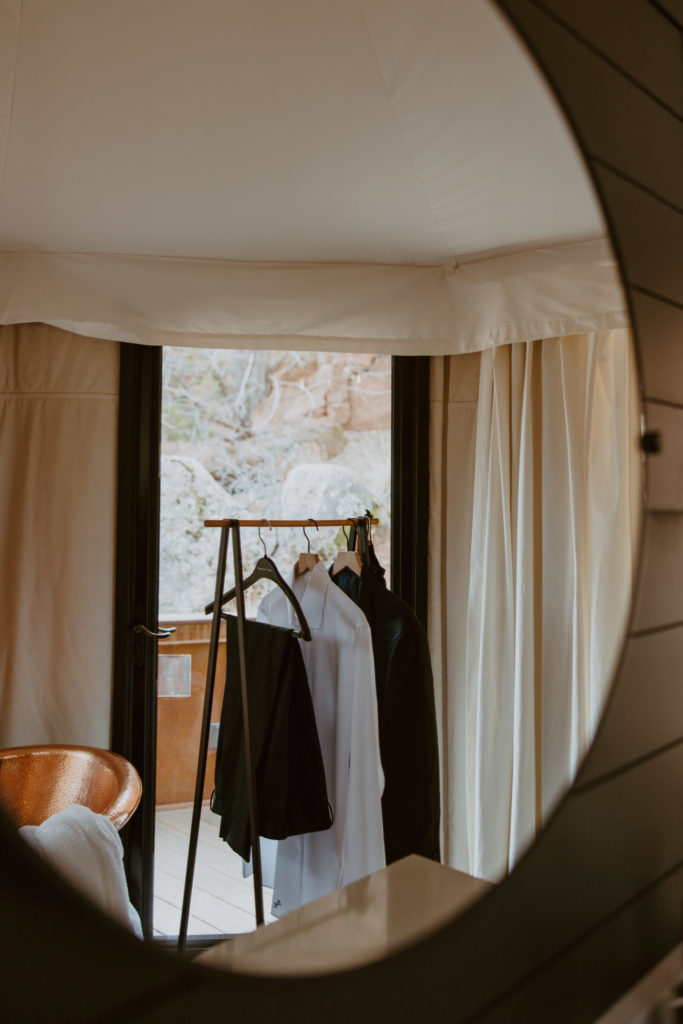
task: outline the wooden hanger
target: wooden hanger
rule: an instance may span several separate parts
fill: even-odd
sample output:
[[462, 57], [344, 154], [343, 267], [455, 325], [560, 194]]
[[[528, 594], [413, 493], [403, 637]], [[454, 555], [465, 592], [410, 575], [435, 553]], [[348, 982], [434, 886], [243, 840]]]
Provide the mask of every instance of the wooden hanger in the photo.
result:
[[331, 572], [332, 576], [337, 575], [342, 569], [347, 568], [351, 569], [355, 574], [360, 576], [362, 568], [361, 560], [358, 554], [355, 550], [346, 550], [338, 553], [333, 564]]
[[362, 568], [360, 558], [356, 552], [342, 551], [336, 557], [332, 567], [332, 576], [337, 575], [343, 568], [349, 568], [355, 573], [360, 576]]

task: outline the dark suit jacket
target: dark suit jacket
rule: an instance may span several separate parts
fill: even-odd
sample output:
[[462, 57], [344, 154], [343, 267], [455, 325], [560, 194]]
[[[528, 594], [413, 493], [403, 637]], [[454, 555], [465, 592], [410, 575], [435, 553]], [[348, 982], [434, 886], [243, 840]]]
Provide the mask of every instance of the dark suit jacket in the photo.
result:
[[386, 860], [390, 863], [408, 854], [415, 853], [440, 861], [440, 809], [438, 744], [431, 663], [426, 633], [410, 607], [386, 588], [383, 581], [369, 568], [363, 567], [360, 578], [351, 569], [344, 569], [332, 579], [364, 612], [371, 629], [376, 679], [380, 752], [385, 781], [382, 805]]

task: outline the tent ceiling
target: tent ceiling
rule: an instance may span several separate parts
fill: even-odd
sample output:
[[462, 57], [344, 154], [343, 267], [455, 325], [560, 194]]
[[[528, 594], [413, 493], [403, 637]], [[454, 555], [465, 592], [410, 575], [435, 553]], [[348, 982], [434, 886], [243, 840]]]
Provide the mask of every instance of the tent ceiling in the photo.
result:
[[100, 0], [0, 0], [0, 251], [89, 252], [255, 261], [325, 261], [427, 264], [604, 235], [603, 221], [574, 145], [543, 82], [510, 29], [486, 0]]

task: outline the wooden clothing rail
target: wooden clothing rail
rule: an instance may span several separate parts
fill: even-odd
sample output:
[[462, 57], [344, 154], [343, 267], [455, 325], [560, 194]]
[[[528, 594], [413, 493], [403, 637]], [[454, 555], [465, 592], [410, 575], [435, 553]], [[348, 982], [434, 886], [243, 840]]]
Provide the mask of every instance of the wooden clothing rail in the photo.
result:
[[304, 528], [313, 525], [318, 527], [347, 526], [356, 525], [362, 519], [373, 525], [378, 525], [379, 521], [377, 518], [365, 516], [352, 518], [320, 520], [309, 518], [305, 520], [298, 519], [272, 520], [263, 519], [257, 520], [204, 520], [204, 527], [223, 527], [236, 522], [241, 527], [257, 527], [261, 528], [268, 527], [293, 527]]
[[245, 751], [246, 775], [252, 857], [255, 914], [257, 926], [264, 924], [260, 846], [258, 832], [258, 814], [255, 771], [251, 741], [252, 735], [245, 653], [246, 649], [244, 624], [245, 618], [240, 529], [245, 528], [309, 527], [356, 526], [361, 522], [377, 526], [377, 519], [368, 515], [353, 518], [318, 520], [312, 518], [277, 520], [258, 519], [250, 520], [229, 519], [204, 521], [204, 526], [221, 529], [213, 606], [212, 621], [196, 779], [178, 943], [178, 951], [183, 952], [186, 942], [204, 786], [219, 643], [224, 585], [229, 539], [232, 534], [233, 550], [240, 687], [242, 699], [242, 721]]

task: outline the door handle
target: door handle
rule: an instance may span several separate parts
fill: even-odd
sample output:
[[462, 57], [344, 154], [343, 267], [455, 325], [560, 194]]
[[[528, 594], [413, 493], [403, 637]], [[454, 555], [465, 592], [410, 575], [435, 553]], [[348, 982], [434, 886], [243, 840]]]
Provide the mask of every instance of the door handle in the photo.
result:
[[133, 633], [140, 634], [150, 638], [163, 638], [167, 637], [176, 631], [176, 627], [165, 628], [161, 627], [158, 632], [152, 632], [146, 626], [139, 624], [133, 627]]

